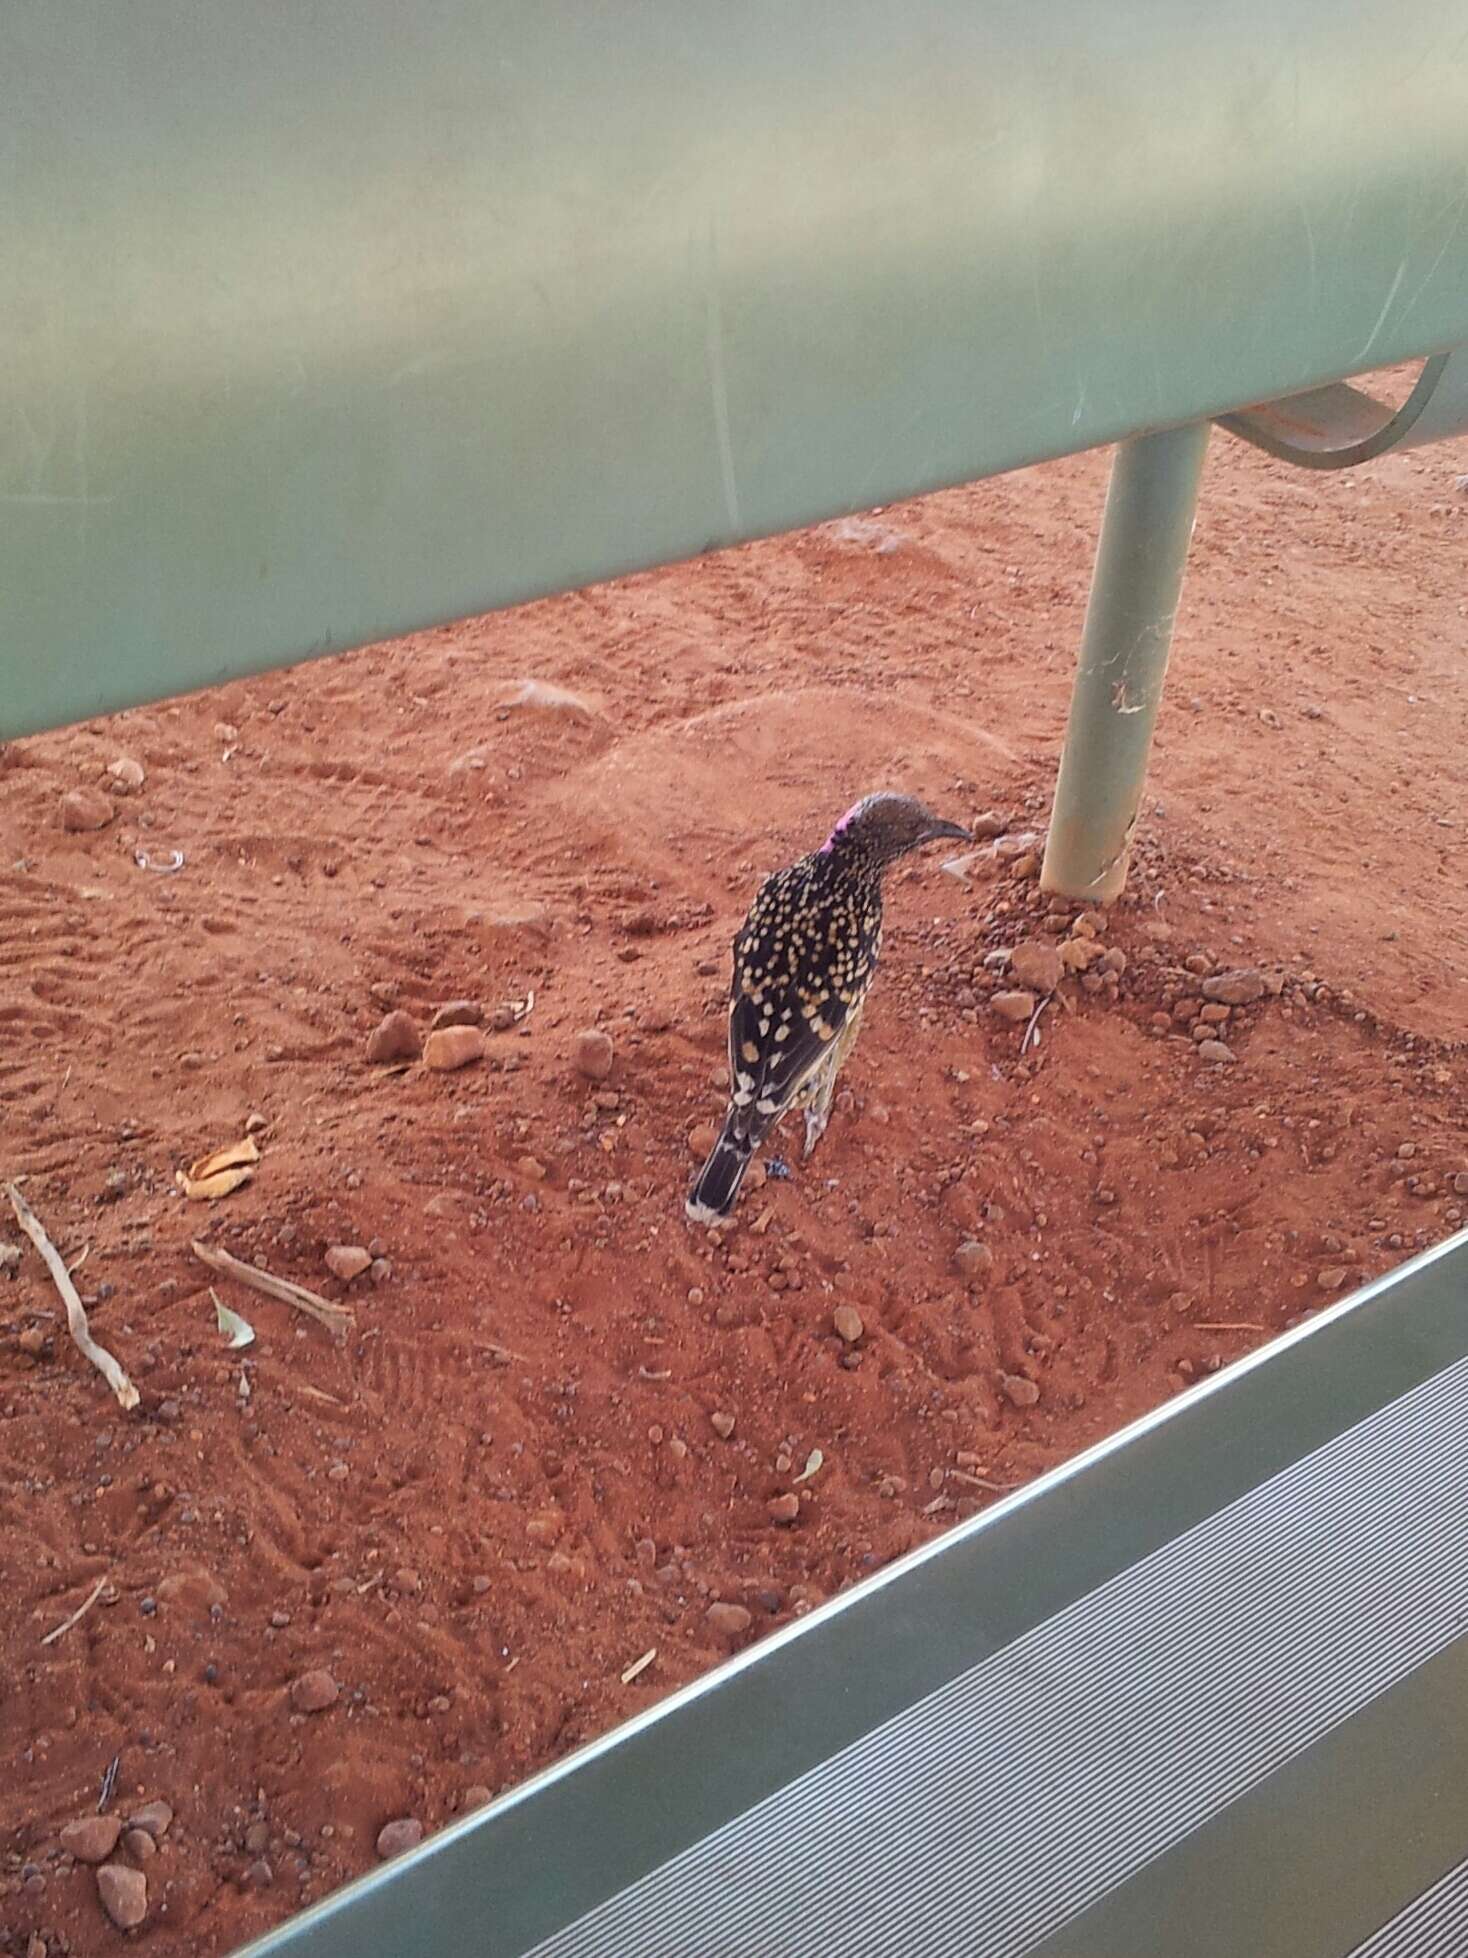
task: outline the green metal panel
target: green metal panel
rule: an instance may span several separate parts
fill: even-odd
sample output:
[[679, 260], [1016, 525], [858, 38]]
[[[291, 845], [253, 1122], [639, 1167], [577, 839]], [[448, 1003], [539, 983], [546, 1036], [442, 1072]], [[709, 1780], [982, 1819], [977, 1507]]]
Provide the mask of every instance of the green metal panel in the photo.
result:
[[541, 0], [314, 0], [310, 6], [225, 5], [220, 0], [10, 0], [0, 12], [0, 737], [140, 700], [1288, 393], [1468, 339], [1463, 0], [1130, 0], [1121, 8], [1073, 0], [744, 0]]

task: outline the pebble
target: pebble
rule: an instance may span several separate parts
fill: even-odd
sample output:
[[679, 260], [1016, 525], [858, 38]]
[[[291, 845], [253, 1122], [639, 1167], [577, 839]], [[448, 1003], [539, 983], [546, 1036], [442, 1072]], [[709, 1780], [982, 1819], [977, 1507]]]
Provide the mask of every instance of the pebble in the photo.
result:
[[123, 1847], [136, 1863], [146, 1862], [157, 1854], [157, 1844], [155, 1838], [147, 1830], [140, 1828], [129, 1828], [122, 1837]]
[[1200, 1059], [1214, 1063], [1234, 1063], [1236, 1056], [1230, 1047], [1217, 1039], [1204, 1039], [1197, 1045], [1197, 1052]]
[[1468, 1172], [1459, 1172], [1452, 1177], [1452, 1187], [1455, 1194], [1462, 1196], [1468, 1196]]
[[969, 1279], [977, 1278], [991, 1270], [994, 1262], [992, 1251], [989, 1246], [975, 1239], [969, 1239], [961, 1242], [955, 1253], [955, 1263], [960, 1274]]
[[393, 1820], [383, 1825], [376, 1839], [377, 1855], [385, 1861], [418, 1846], [424, 1840], [425, 1831], [423, 1823], [416, 1818], [406, 1817]]
[[799, 1519], [800, 1507], [799, 1497], [793, 1492], [787, 1492], [771, 1499], [767, 1505], [767, 1511], [773, 1523], [782, 1526], [789, 1526]]
[[731, 1437], [735, 1429], [736, 1421], [735, 1416], [727, 1412], [717, 1411], [710, 1416], [712, 1428], [721, 1438], [726, 1439]]
[[96, 789], [83, 788], [66, 791], [60, 799], [60, 820], [62, 829], [71, 833], [93, 832], [106, 827], [116, 816], [115, 806], [108, 796]]
[[1056, 951], [1056, 957], [1061, 966], [1068, 970], [1083, 973], [1102, 958], [1103, 947], [1092, 938], [1083, 936], [1069, 939]]
[[1063, 970], [1061, 953], [1055, 945], [1039, 940], [1029, 940], [1018, 945], [1012, 950], [1009, 971], [1019, 985], [1043, 994], [1052, 992], [1059, 985]]
[[1033, 993], [1021, 991], [1005, 991], [994, 995], [990, 1002], [992, 1010], [1004, 1020], [1016, 1023], [1028, 1021], [1034, 1011], [1036, 1003]]
[[107, 773], [117, 793], [125, 795], [134, 794], [142, 788], [146, 779], [144, 767], [132, 757], [118, 757], [108, 764]]
[[711, 1152], [718, 1137], [719, 1132], [712, 1123], [705, 1122], [697, 1125], [689, 1132], [688, 1141], [690, 1152], [695, 1158], [702, 1160]]
[[299, 1676], [291, 1685], [289, 1697], [293, 1710], [303, 1713], [317, 1713], [330, 1707], [338, 1700], [340, 1690], [332, 1675], [324, 1669], [314, 1669]]
[[1187, 957], [1183, 962], [1185, 970], [1196, 976], [1206, 976], [1213, 971], [1213, 960], [1205, 954], [1197, 953]]
[[1105, 951], [1100, 961], [1101, 971], [1121, 976], [1127, 969], [1127, 955], [1121, 947], [1112, 947]]
[[849, 1344], [854, 1344], [863, 1337], [864, 1325], [860, 1313], [851, 1305], [841, 1305], [834, 1310], [832, 1321], [835, 1331], [842, 1340]]
[[1231, 1015], [1232, 1007], [1221, 1003], [1208, 1003], [1201, 1008], [1198, 1017], [1200, 1023], [1214, 1026], [1226, 1024]]
[[377, 1257], [372, 1260], [370, 1267], [370, 1276], [374, 1285], [380, 1285], [385, 1283], [391, 1278], [393, 1269], [391, 1261], [384, 1257]]
[[434, 1015], [431, 1024], [433, 1030], [464, 1026], [476, 1027], [482, 1025], [484, 1015], [482, 1005], [475, 1001], [465, 999], [447, 1002], [438, 1009]]
[[469, 1026], [454, 1026], [429, 1033], [422, 1053], [426, 1067], [434, 1071], [453, 1071], [482, 1059], [486, 1050], [485, 1036], [480, 1029]]
[[970, 834], [977, 841], [986, 841], [996, 839], [1004, 835], [1009, 829], [1009, 819], [997, 811], [991, 810], [976, 816], [969, 823]]
[[247, 1867], [244, 1876], [245, 1887], [254, 1890], [262, 1890], [271, 1887], [275, 1878], [272, 1866], [266, 1858], [260, 1856]]
[[133, 1929], [142, 1924], [147, 1914], [147, 1881], [141, 1872], [119, 1864], [106, 1864], [98, 1869], [96, 1879], [99, 1899], [104, 1910], [114, 1925], [121, 1930]]
[[705, 1617], [710, 1630], [722, 1637], [737, 1637], [746, 1632], [752, 1623], [752, 1614], [747, 1608], [734, 1603], [718, 1601], [708, 1607]]
[[407, 1012], [400, 1009], [388, 1013], [372, 1033], [367, 1044], [367, 1058], [370, 1063], [381, 1064], [404, 1060], [417, 1060], [423, 1052], [423, 1044], [417, 1025]]
[[1023, 1376], [1006, 1374], [1001, 1376], [1000, 1387], [1005, 1396], [1015, 1407], [1026, 1408], [1034, 1406], [1040, 1399], [1040, 1389], [1036, 1383]]
[[1267, 983], [1262, 972], [1252, 968], [1238, 968], [1202, 980], [1201, 992], [1206, 1000], [1236, 1006], [1251, 1004], [1263, 998], [1267, 990]]
[[40, 1357], [45, 1350], [48, 1335], [43, 1327], [33, 1326], [24, 1329], [17, 1339], [21, 1351], [31, 1357]]
[[333, 1275], [347, 1284], [370, 1268], [373, 1261], [366, 1248], [356, 1245], [335, 1244], [328, 1247], [324, 1256], [325, 1265]]
[[599, 1082], [606, 1080], [612, 1071], [614, 1050], [610, 1036], [598, 1029], [587, 1029], [577, 1033], [573, 1047], [573, 1062], [577, 1072], [590, 1081]]
[[61, 1848], [79, 1861], [92, 1865], [104, 1863], [115, 1848], [122, 1831], [122, 1822], [116, 1816], [92, 1815], [67, 1824], [60, 1831]]
[[485, 1806], [493, 1799], [492, 1790], [483, 1784], [473, 1784], [465, 1788], [460, 1802], [461, 1812], [467, 1812]]
[[1337, 1266], [1322, 1267], [1317, 1274], [1317, 1283], [1322, 1290], [1329, 1291], [1339, 1290], [1346, 1284], [1349, 1274], [1345, 1267]]

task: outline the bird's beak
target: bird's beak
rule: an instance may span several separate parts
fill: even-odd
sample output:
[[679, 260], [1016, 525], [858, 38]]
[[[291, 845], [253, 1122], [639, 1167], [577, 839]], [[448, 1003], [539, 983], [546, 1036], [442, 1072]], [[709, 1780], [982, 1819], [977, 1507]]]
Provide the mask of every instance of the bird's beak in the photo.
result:
[[970, 844], [974, 840], [970, 833], [960, 826], [946, 821], [935, 820], [927, 829], [922, 840], [926, 842], [942, 839], [951, 839]]

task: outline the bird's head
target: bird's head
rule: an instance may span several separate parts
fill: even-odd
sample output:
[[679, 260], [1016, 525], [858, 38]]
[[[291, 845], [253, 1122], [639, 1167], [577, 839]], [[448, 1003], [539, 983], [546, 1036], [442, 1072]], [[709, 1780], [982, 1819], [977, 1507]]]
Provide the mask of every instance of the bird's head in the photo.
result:
[[860, 800], [840, 819], [823, 849], [827, 852], [850, 851], [882, 868], [932, 840], [949, 839], [965, 842], [973, 841], [969, 833], [959, 825], [940, 819], [915, 797], [891, 792], [877, 792]]

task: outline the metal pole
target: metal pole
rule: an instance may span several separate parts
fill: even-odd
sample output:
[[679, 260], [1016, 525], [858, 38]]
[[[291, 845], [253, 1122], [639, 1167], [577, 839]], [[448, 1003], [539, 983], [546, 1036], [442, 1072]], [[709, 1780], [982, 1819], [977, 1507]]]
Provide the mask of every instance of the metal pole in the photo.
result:
[[1118, 448], [1113, 466], [1041, 879], [1043, 889], [1070, 897], [1109, 902], [1125, 884], [1129, 848], [1137, 819], [1196, 509], [1210, 425], [1197, 423], [1129, 440]]

